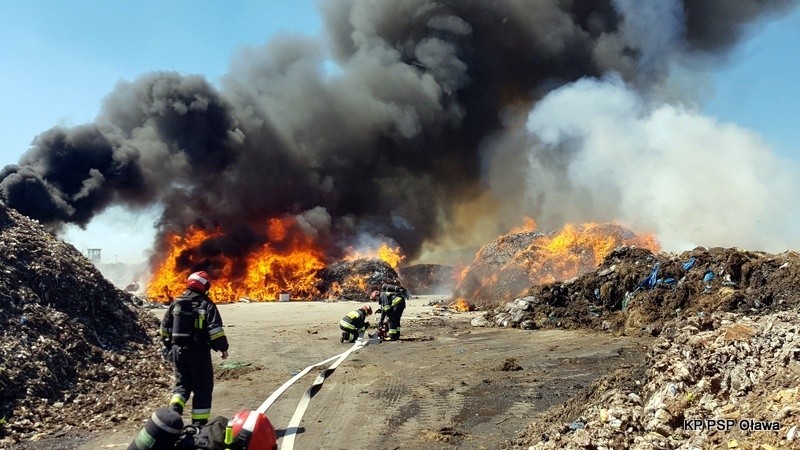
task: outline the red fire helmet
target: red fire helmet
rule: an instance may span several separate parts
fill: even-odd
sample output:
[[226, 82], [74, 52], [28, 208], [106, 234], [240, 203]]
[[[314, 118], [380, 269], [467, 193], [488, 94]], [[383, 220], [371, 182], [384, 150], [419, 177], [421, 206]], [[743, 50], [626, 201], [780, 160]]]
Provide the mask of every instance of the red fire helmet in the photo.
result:
[[187, 279], [187, 287], [202, 293], [206, 292], [210, 287], [210, 277], [206, 271], [201, 271], [191, 273]]
[[236, 450], [277, 450], [277, 439], [274, 427], [265, 415], [256, 411], [248, 410], [244, 410], [237, 413], [229, 422], [226, 430], [225, 443], [230, 445], [229, 449]]

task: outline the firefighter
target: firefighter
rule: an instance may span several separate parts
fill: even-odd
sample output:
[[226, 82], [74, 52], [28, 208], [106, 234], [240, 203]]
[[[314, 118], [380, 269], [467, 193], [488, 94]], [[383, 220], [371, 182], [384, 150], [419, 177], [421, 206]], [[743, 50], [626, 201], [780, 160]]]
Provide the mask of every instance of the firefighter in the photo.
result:
[[359, 336], [359, 334], [364, 332], [371, 325], [366, 321], [366, 317], [372, 314], [372, 308], [368, 305], [364, 305], [360, 308], [349, 312], [339, 321], [339, 326], [342, 331], [342, 335], [340, 342], [354, 343]]
[[203, 425], [208, 421], [212, 402], [213, 382], [213, 367], [211, 357], [211, 350], [221, 352], [222, 359], [227, 359], [229, 345], [224, 332], [222, 318], [214, 302], [208, 297], [207, 292], [211, 285], [209, 275], [203, 271], [191, 273], [187, 279], [186, 289], [172, 301], [161, 322], [160, 333], [166, 358], [172, 361], [174, 368], [175, 384], [169, 407], [181, 415], [189, 398], [193, 394], [191, 416], [192, 424]]
[[401, 317], [406, 306], [406, 300], [408, 295], [407, 290], [399, 286], [389, 285], [384, 285], [381, 291], [375, 290], [370, 294], [370, 299], [374, 301], [378, 301], [379, 305], [377, 312], [381, 313], [380, 325], [385, 321], [383, 320], [388, 319], [389, 329], [385, 340], [392, 341], [399, 340], [401, 330], [400, 323]]

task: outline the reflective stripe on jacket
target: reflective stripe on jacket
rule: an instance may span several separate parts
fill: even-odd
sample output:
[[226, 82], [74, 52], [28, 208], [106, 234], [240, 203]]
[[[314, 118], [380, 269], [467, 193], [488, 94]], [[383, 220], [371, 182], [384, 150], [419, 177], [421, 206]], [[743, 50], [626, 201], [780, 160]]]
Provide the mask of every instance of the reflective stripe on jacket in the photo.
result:
[[340, 321], [340, 326], [346, 329], [351, 330], [360, 330], [364, 328], [365, 324], [366, 312], [360, 309], [348, 312]]

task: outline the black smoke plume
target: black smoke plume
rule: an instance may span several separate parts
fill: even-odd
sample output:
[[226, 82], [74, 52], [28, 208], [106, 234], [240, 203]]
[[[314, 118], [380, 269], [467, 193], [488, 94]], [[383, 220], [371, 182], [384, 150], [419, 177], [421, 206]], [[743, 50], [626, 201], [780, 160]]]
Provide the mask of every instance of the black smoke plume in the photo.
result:
[[200, 76], [184, 76], [170, 72], [151, 73], [118, 85], [107, 97], [95, 122], [74, 128], [55, 127], [38, 135], [18, 163], [0, 171], [0, 191], [9, 205], [55, 229], [67, 222], [83, 226], [112, 204], [134, 209], [154, 204], [165, 205], [158, 232], [181, 232], [192, 226], [225, 230], [224, 236], [202, 245], [201, 254], [244, 255], [267, 240], [266, 225], [269, 218], [293, 216], [299, 229], [324, 244], [333, 258], [362, 236], [392, 239], [412, 258], [426, 242], [436, 242], [457, 227], [455, 207], [485, 194], [484, 143], [521, 120], [538, 99], [567, 82], [614, 73], [641, 90], [658, 84], [666, 76], [668, 61], [678, 58], [714, 60], [724, 56], [758, 18], [787, 11], [795, 3], [789, 0], [688, 0], [664, 3], [651, 14], [652, 4], [630, 0], [494, 0], [329, 0], [320, 4], [327, 31], [326, 39], [292, 36], [277, 37], [263, 47], [240, 50], [219, 89]]

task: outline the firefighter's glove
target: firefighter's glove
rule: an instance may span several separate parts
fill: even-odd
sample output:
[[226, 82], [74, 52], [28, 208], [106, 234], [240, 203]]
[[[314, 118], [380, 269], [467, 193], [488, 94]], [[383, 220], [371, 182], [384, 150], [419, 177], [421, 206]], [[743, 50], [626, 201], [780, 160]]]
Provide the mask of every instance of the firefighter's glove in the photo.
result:
[[367, 321], [364, 323], [364, 327], [365, 329], [369, 329], [371, 325], [369, 321]]

